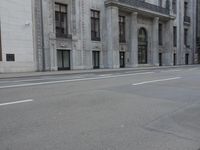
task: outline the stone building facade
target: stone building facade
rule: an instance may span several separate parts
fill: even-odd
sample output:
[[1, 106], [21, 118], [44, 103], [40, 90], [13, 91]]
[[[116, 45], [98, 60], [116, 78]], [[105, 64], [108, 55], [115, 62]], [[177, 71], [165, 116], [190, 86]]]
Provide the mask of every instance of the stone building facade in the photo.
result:
[[197, 2], [197, 6], [196, 4], [197, 8], [196, 11], [197, 9], [196, 13], [197, 11], [196, 16], [197, 16], [196, 18], [197, 22], [196, 20], [196, 25], [197, 29], [196, 27], [197, 32], [196, 36], [197, 46], [196, 44], [197, 49], [198, 59], [198, 63], [200, 63], [200, 1], [198, 0]]
[[36, 68], [35, 52], [33, 40], [33, 16], [32, 7], [33, 5], [31, 0], [14, 0], [10, 1], [6, 0], [0, 0], [0, 73], [3, 72], [17, 72], [34, 71], [38, 68]]
[[[24, 44], [25, 49], [28, 45], [32, 48], [26, 50], [19, 46], [21, 54], [18, 61], [26, 60], [24, 63], [25, 68], [19, 65], [17, 61], [13, 63], [14, 67], [18, 68], [22, 67], [22, 71], [36, 70], [41, 71], [51, 71], [69, 69], [87, 69], [110, 68], [136, 67], [141, 66], [148, 66], [193, 64], [196, 60], [196, 0], [107, 0], [22, 0], [21, 2], [24, 13], [27, 18], [20, 21], [28, 20], [25, 22], [27, 30], [23, 29], [23, 31], [19, 30], [19, 33], [24, 34], [28, 32], [25, 37], [22, 35], [16, 35], [31, 40], [32, 42], [28, 42]], [[0, 70], [7, 71], [1, 68], [6, 68], [9, 64], [4, 58], [6, 54], [5, 41], [5, 34], [2, 27], [2, 54], [4, 59], [0, 64]], [[6, 0], [2, 1], [6, 6]], [[23, 8], [26, 3], [28, 7]], [[15, 47], [16, 53], [18, 52]], [[30, 8], [32, 3], [32, 9]], [[1, 12], [3, 12], [1, 7]], [[29, 10], [28, 12], [24, 10]]]

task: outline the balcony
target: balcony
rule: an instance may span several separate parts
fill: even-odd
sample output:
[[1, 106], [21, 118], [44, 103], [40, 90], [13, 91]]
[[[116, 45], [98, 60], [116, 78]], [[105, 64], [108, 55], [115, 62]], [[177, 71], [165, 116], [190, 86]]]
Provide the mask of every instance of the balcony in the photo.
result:
[[164, 14], [169, 15], [169, 9], [165, 8], [155, 5], [149, 3], [139, 0], [117, 0], [121, 3], [123, 3], [137, 7], [143, 8], [146, 9], [160, 13]]
[[190, 24], [191, 22], [191, 18], [188, 16], [184, 16], [184, 23]]
[[141, 0], [108, 0], [104, 3], [107, 5], [112, 5], [121, 7], [126, 9], [127, 10], [133, 10], [139, 12], [146, 12], [146, 14], [150, 14], [150, 15], [154, 14], [159, 17], [160, 16], [170, 16], [170, 12], [168, 8], [164, 8], [153, 4], [147, 3], [149, 2], [145, 2]]

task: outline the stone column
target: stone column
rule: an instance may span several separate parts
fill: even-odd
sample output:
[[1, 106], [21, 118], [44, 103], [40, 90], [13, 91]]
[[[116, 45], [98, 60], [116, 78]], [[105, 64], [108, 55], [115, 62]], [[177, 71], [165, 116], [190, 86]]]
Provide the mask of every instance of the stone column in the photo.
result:
[[157, 17], [155, 17], [153, 21], [153, 26], [152, 31], [153, 29], [152, 36], [152, 61], [153, 65], [158, 66], [159, 66], [159, 49], [158, 40], [159, 42], [158, 36], [158, 32], [159, 28], [158, 30], [159, 18]]
[[108, 68], [119, 68], [119, 25], [118, 10], [119, 12], [118, 7], [114, 6], [108, 6], [106, 9], [106, 13], [107, 31], [107, 62]]
[[131, 67], [137, 67], [138, 65], [138, 23], [137, 18], [138, 14], [139, 13], [135, 12], [131, 14], [130, 32], [130, 59], [129, 57], [130, 64], [129, 62], [130, 66]]
[[174, 21], [170, 20], [166, 23], [165, 27], [166, 25], [165, 40], [165, 46], [164, 44], [165, 49], [163, 57], [163, 65], [170, 66], [174, 65], [173, 64], [173, 22]]

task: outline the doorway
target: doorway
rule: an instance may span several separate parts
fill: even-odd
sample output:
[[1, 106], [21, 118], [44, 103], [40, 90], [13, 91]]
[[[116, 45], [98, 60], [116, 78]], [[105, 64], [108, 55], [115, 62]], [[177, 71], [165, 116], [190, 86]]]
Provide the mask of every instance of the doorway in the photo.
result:
[[159, 66], [162, 66], [163, 65], [162, 60], [162, 53], [159, 53]]
[[120, 68], [125, 68], [125, 52], [120, 52], [120, 56], [119, 54], [120, 60]]
[[189, 63], [189, 54], [187, 54], [189, 53], [185, 54], [185, 65], [188, 65]]
[[57, 50], [57, 62], [58, 70], [70, 70], [70, 50]]
[[100, 67], [100, 52], [98, 51], [93, 51], [93, 68], [95, 69], [99, 69]]

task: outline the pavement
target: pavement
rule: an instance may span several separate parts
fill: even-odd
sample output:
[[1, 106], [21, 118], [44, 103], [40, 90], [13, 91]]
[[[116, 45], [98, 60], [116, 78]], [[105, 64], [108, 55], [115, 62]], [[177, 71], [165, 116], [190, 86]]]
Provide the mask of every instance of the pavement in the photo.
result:
[[185, 66], [173, 68], [137, 69], [139, 70], [128, 69], [91, 72], [85, 71], [84, 73], [66, 74], [66, 72], [53, 74], [42, 74], [38, 75], [26, 74], [16, 74], [12, 76], [2, 77], [0, 80], [0, 150], [199, 150], [200, 146], [200, 66]]

